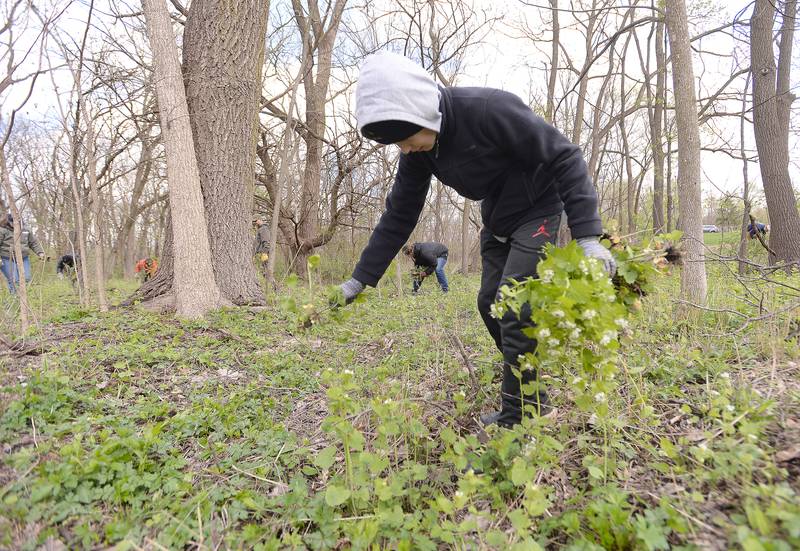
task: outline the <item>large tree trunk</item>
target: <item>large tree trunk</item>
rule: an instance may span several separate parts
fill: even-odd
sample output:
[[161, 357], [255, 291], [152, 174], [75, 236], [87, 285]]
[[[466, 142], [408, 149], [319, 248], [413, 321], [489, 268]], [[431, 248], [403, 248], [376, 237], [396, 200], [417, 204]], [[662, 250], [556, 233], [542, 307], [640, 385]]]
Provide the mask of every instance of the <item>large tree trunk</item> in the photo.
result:
[[156, 89], [159, 106], [162, 134], [166, 152], [170, 209], [175, 222], [172, 233], [174, 250], [171, 258], [174, 263], [173, 285], [175, 294], [176, 315], [188, 318], [197, 318], [218, 307], [223, 303], [220, 291], [216, 283], [213, 270], [198, 166], [193, 141], [183, 81], [174, 34], [164, 0], [144, 0], [143, 4], [147, 23], [147, 31], [154, 59]]
[[678, 178], [680, 227], [684, 234], [686, 261], [683, 268], [681, 282], [683, 297], [697, 304], [705, 304], [707, 288], [702, 225], [701, 168], [700, 142], [693, 69], [685, 1], [681, 0], [666, 0], [666, 20], [673, 65], [673, 82], [679, 151], [678, 156], [679, 163]]
[[[261, 68], [269, 2], [246, 1], [232, 4], [221, 0], [198, 0], [192, 3], [184, 34], [184, 67], [187, 81], [186, 90], [190, 103], [192, 128], [199, 165], [214, 271], [221, 291], [226, 298], [237, 304], [258, 304], [264, 301], [252, 260], [250, 228], [255, 172], [255, 149], [258, 127], [257, 117], [261, 83]], [[166, 224], [161, 258], [156, 276], [143, 285], [133, 298], [152, 299], [172, 289], [172, 256], [177, 250], [173, 238], [173, 231], [179, 223], [173, 215]]]
[[206, 211], [213, 264], [217, 282], [223, 295], [236, 304], [263, 303], [263, 295], [252, 258], [252, 241], [250, 233], [253, 203], [259, 102], [261, 95], [261, 78], [269, 2], [261, 0], [194, 0], [191, 5], [184, 34], [183, 68], [186, 79], [186, 92]]
[[783, 17], [780, 35], [777, 66], [773, 49], [773, 27], [776, 9], [776, 0], [756, 0], [751, 21], [751, 54], [753, 89], [753, 112], [755, 137], [763, 185], [768, 208], [771, 227], [769, 244], [776, 256], [770, 255], [770, 262], [790, 262], [800, 260], [800, 219], [788, 167], [789, 161], [788, 144], [790, 109], [795, 97], [790, 88], [790, 76], [792, 45], [795, 19], [797, 8], [796, 0], [789, 0], [779, 3]]

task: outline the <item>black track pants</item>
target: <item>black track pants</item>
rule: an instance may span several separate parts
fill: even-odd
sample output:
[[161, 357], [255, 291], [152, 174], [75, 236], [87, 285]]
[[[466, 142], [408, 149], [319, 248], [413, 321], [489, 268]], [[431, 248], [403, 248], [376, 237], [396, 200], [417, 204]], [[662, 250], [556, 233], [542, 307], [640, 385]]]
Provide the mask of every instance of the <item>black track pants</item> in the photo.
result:
[[485, 229], [481, 233], [482, 276], [478, 300], [478, 309], [487, 328], [503, 355], [504, 369], [501, 391], [501, 415], [499, 422], [505, 424], [515, 424], [521, 420], [523, 403], [531, 405], [546, 404], [547, 398], [543, 390], [524, 396], [520, 391], [520, 383], [527, 384], [536, 379], [536, 374], [529, 370], [523, 372], [521, 380], [511, 370], [519, 367], [519, 356], [535, 350], [537, 342], [523, 334], [522, 328], [532, 326], [529, 308], [524, 308], [519, 318], [510, 311], [500, 320], [493, 318], [490, 313], [491, 306], [498, 296], [499, 288], [511, 279], [521, 280], [530, 277], [537, 277], [536, 267], [543, 254], [544, 244], [555, 241], [559, 229], [560, 214], [535, 219], [521, 226], [503, 243]]

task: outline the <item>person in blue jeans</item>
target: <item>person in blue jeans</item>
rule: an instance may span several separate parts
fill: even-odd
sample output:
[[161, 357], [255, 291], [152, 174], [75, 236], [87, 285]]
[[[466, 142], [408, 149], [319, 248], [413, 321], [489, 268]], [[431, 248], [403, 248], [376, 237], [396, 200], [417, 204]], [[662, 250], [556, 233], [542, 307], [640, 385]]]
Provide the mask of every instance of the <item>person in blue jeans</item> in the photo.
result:
[[[7, 281], [8, 287], [11, 294], [16, 294], [16, 286], [19, 282], [19, 273], [14, 256], [14, 241], [13, 218], [12, 214], [7, 214], [0, 225], [0, 269]], [[32, 276], [29, 255], [32, 251], [44, 260], [45, 254], [43, 249], [33, 232], [23, 226], [20, 238], [23, 260], [23, 271], [26, 282], [31, 282]]]
[[435, 273], [439, 284], [443, 292], [449, 292], [448, 282], [444, 271], [444, 267], [447, 261], [448, 255], [448, 249], [445, 245], [435, 242], [420, 242], [404, 246], [403, 253], [412, 259], [418, 271], [419, 276], [414, 279], [412, 292], [417, 293], [425, 277]]

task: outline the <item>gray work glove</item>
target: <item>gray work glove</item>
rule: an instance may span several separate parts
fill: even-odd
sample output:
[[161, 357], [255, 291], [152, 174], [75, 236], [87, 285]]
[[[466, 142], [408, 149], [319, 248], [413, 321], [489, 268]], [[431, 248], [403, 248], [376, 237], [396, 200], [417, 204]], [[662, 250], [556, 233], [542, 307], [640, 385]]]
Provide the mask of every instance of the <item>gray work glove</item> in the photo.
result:
[[616, 270], [616, 263], [610, 251], [599, 242], [599, 236], [577, 238], [577, 242], [583, 250], [586, 257], [598, 259], [603, 265], [608, 275], [614, 277]]
[[340, 285], [340, 287], [346, 304], [348, 304], [354, 300], [364, 289], [364, 284], [354, 278], [352, 278]]

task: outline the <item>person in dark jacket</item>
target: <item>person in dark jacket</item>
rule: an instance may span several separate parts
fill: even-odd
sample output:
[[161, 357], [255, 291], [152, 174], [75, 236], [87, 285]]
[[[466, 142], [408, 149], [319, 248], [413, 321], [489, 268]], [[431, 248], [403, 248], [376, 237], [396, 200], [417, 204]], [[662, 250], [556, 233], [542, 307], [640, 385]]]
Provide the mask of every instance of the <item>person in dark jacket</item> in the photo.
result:
[[57, 275], [62, 276], [66, 275], [70, 269], [75, 269], [75, 257], [70, 254], [64, 254], [59, 259], [57, 263], [56, 270]]
[[57, 262], [56, 271], [58, 277], [61, 278], [68, 277], [74, 288], [77, 282], [77, 272], [78, 256], [67, 253], [61, 256]]
[[544, 245], [555, 241], [562, 213], [566, 213], [570, 231], [587, 256], [600, 260], [610, 275], [616, 270], [612, 255], [599, 241], [602, 230], [598, 209], [598, 199], [580, 148], [536, 114], [518, 96], [501, 90], [479, 87], [439, 87], [425, 70], [403, 56], [382, 52], [368, 56], [361, 69], [356, 94], [356, 114], [360, 131], [366, 138], [384, 144], [397, 144], [401, 152], [397, 174], [383, 214], [349, 280], [339, 286], [346, 302], [352, 301], [368, 285], [374, 287], [416, 225], [426, 199], [432, 176], [467, 198], [480, 201], [483, 226], [481, 236], [482, 275], [477, 307], [504, 360], [500, 410], [481, 418], [482, 423], [508, 427], [521, 422], [522, 416], [548, 412], [547, 395], [541, 385], [534, 385], [536, 374], [532, 369], [520, 369], [520, 356], [535, 350], [537, 343], [522, 332], [531, 325], [529, 310], [517, 316], [510, 312], [498, 320], [489, 313], [502, 284], [535, 276]]
[[[13, 215], [8, 213], [0, 225], [0, 268], [7, 281], [9, 290], [12, 295], [16, 294], [16, 287], [19, 283], [19, 272], [14, 255], [14, 240]], [[31, 265], [29, 255], [32, 250], [41, 260], [45, 260], [45, 252], [33, 232], [22, 225], [20, 240], [25, 281], [29, 283], [32, 279]]]
[[748, 225], [747, 230], [751, 239], [755, 239], [758, 232], [762, 235], [766, 235], [767, 231], [768, 231], [766, 226], [764, 223], [756, 222], [755, 227], [752, 222]]
[[435, 273], [439, 284], [443, 292], [449, 292], [448, 282], [444, 271], [444, 267], [447, 261], [448, 255], [448, 248], [443, 244], [436, 242], [418, 242], [403, 247], [403, 253], [412, 259], [419, 276], [414, 278], [412, 292], [417, 293], [425, 277]]

